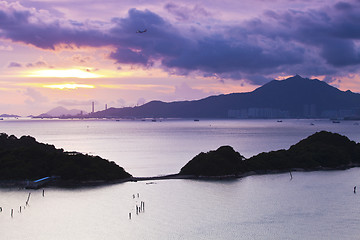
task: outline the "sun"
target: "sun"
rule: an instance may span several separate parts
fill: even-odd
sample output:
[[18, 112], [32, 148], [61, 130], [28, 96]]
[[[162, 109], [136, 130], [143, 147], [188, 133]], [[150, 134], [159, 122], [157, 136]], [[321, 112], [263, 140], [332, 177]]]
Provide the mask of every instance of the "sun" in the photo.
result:
[[31, 74], [28, 76], [33, 77], [42, 77], [47, 78], [51, 77], [56, 78], [80, 78], [84, 79], [91, 78], [97, 78], [102, 77], [102, 75], [96, 74], [89, 71], [77, 69], [50, 69], [48, 70], [41, 70], [35, 71]]

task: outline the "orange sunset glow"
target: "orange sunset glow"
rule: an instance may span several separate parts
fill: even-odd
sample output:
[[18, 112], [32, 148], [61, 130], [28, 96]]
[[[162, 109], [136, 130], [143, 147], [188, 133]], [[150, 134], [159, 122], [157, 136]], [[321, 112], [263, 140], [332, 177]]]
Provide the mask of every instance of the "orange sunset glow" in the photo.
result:
[[[249, 92], [275, 79], [281, 80], [298, 74], [303, 77], [318, 78], [342, 90], [360, 91], [360, 73], [356, 65], [360, 63], [357, 40], [346, 36], [345, 30], [356, 29], [351, 20], [357, 5], [338, 4], [335, 0], [322, 3], [313, 3], [311, 12], [305, 3], [287, 3], [280, 1], [275, 4], [265, 3], [257, 5], [249, 1], [239, 3], [231, 2], [228, 8], [222, 10], [227, 14], [215, 14], [224, 7], [215, 2], [203, 4], [185, 3], [169, 4], [165, 1], [150, 3], [145, 7], [139, 3], [112, 2], [109, 7], [100, 7], [96, 4], [81, 0], [87, 8], [80, 10], [67, 2], [63, 4], [47, 0], [45, 4], [22, 1], [1, 1], [0, 6], [0, 13], [2, 17], [0, 24], [0, 63], [3, 67], [0, 71], [0, 109], [8, 113], [39, 114], [65, 103], [66, 107], [87, 108], [88, 104], [80, 105], [93, 101], [113, 107], [133, 106], [155, 100], [166, 101], [195, 100], [214, 95], [241, 92]], [[339, 33], [335, 29], [318, 29], [318, 26], [329, 26], [322, 23], [323, 19], [314, 17], [313, 10], [320, 13], [324, 12], [334, 23], [330, 26], [344, 26]], [[292, 16], [291, 24], [283, 26], [284, 16]], [[301, 31], [314, 33], [306, 40], [301, 36]], [[55, 90], [71, 90], [71, 94], [58, 95]], [[340, 14], [339, 9], [347, 9], [350, 14]], [[330, 33], [325, 36], [316, 36], [320, 32]], [[340, 32], [344, 35], [333, 40]], [[291, 14], [298, 8], [297, 14]], [[33, 108], [29, 107], [30, 103], [34, 104]]]

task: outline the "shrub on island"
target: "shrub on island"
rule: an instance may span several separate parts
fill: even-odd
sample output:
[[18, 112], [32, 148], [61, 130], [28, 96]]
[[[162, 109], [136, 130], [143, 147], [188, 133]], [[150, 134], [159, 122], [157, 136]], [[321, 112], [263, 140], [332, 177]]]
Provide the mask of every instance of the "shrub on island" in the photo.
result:
[[222, 146], [216, 150], [205, 153], [201, 153], [196, 156], [184, 166], [181, 170], [179, 174], [182, 175], [208, 176], [216, 176], [235, 175], [243, 169], [243, 161], [245, 158], [237, 152], [235, 152], [233, 148], [229, 146]]
[[19, 139], [13, 135], [9, 136], [3, 132], [0, 136], [0, 180], [24, 180], [26, 179], [33, 180], [49, 176], [58, 176], [63, 180], [86, 181], [109, 181], [125, 179], [132, 176], [122, 168], [114, 163], [96, 156], [92, 156], [79, 153], [68, 153], [63, 151], [63, 149], [57, 149], [52, 145], [40, 143], [35, 140], [35, 138], [28, 136], [23, 136]]
[[347, 137], [334, 133], [323, 131], [314, 134], [292, 146], [287, 150], [281, 150], [261, 153], [248, 159], [246, 159], [237, 152], [234, 151], [232, 147], [228, 146], [221, 147], [215, 151], [211, 151], [207, 153], [201, 153], [188, 162], [180, 171], [178, 175], [209, 176], [214, 176], [237, 175], [253, 172], [257, 173], [280, 172], [290, 171], [296, 169], [311, 170], [347, 168], [360, 165], [360, 145], [350, 140]]

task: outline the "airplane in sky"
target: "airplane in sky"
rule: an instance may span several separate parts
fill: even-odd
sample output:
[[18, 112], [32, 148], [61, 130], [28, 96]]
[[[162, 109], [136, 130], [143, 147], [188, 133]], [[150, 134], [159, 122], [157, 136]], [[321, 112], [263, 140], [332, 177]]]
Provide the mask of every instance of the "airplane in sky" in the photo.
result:
[[142, 30], [144, 31], [138, 30], [137, 31], [136, 33], [143, 33], [147, 32], [147, 29]]

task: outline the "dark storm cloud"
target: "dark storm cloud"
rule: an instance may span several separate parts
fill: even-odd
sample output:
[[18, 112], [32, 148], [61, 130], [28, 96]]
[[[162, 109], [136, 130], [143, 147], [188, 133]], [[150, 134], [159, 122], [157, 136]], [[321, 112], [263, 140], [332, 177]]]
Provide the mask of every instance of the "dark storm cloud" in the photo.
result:
[[[118, 47], [117, 51], [112, 53], [110, 57], [114, 59], [119, 63], [140, 64], [146, 66], [151, 65], [152, 61], [165, 59], [171, 57], [176, 57], [180, 55], [183, 50], [187, 47], [189, 40], [183, 37], [178, 31], [178, 30], [159, 16], [147, 10], [141, 11], [134, 9], [130, 9], [127, 18], [117, 18], [112, 20], [116, 25], [110, 31], [112, 38], [117, 40], [113, 43]], [[136, 33], [137, 30], [143, 30], [147, 29], [147, 33]]]
[[[360, 38], [360, 1], [349, 1], [318, 9], [312, 9], [300, 11], [290, 10], [280, 12], [268, 11], [261, 16], [231, 25], [210, 25], [194, 24], [185, 31], [153, 12], [146, 10], [129, 9], [127, 16], [122, 18], [113, 18], [110, 23], [101, 23], [102, 27], [75, 21], [67, 21], [56, 19], [43, 21], [37, 16], [38, 12], [13, 7], [8, 9], [0, 8], [0, 37], [23, 43], [30, 44], [43, 49], [54, 49], [59, 45], [63, 47], [102, 46], [111, 46], [116, 49], [108, 56], [119, 64], [131, 64], [150, 67], [157, 61], [167, 72], [179, 74], [185, 74], [196, 71], [206, 76], [237, 79], [245, 78], [257, 84], [263, 83], [266, 79], [258, 76], [265, 76], [273, 74], [297, 74], [306, 75], [335, 74], [341, 71], [348, 71], [360, 63], [360, 52], [358, 42]], [[167, 4], [164, 8], [181, 20], [190, 20], [189, 13], [198, 11], [204, 16], [208, 13], [200, 8], [191, 8], [180, 6], [176, 4]], [[146, 33], [136, 33], [136, 31], [147, 29]]]
[[[302, 63], [304, 50], [298, 47], [292, 48], [285, 46], [270, 46], [262, 47], [248, 41], [240, 39], [226, 39], [221, 34], [213, 33], [200, 37], [200, 39], [192, 39], [181, 34], [174, 26], [167, 22], [159, 16], [149, 11], [140, 11], [135, 9], [131, 9], [127, 18], [113, 20], [116, 25], [111, 31], [118, 39], [118, 43], [125, 47], [118, 47], [117, 51], [112, 53], [110, 57], [114, 59], [119, 63], [123, 63], [140, 64], [145, 66], [149, 66], [156, 60], [161, 61], [163, 67], [170, 69], [177, 69], [177, 75], [181, 72], [184, 74], [191, 71], [201, 71], [205, 74], [222, 74], [242, 71], [248, 73], [268, 71], [287, 65]], [[134, 29], [149, 29], [146, 33], [134, 35]], [[232, 74], [232, 76], [238, 76], [238, 74]]]
[[349, 3], [345, 2], [339, 2], [335, 4], [334, 7], [338, 10], [342, 10], [347, 11], [351, 10], [353, 6]]
[[[260, 35], [262, 31], [266, 37], [277, 37], [284, 40], [301, 44], [305, 47], [311, 48], [315, 48], [311, 54], [319, 54], [327, 63], [335, 67], [341, 67], [359, 64], [360, 60], [359, 47], [355, 44], [360, 38], [360, 2], [352, 4], [343, 2], [339, 2], [332, 7], [320, 10], [298, 11], [288, 11], [284, 13], [278, 14], [274, 12], [267, 12], [266, 16], [273, 19], [270, 24], [261, 24], [261, 31], [256, 33]], [[272, 29], [269, 31], [263, 31], [265, 29]]]
[[168, 67], [178, 67], [193, 70], [200, 70], [206, 72], [222, 73], [236, 71], [250, 72], [262, 71], [265, 69], [276, 68], [282, 65], [302, 63], [303, 50], [299, 49], [291, 49], [291, 50], [280, 47], [271, 52], [259, 46], [244, 41], [239, 43], [231, 42], [215, 35], [202, 40], [191, 46], [191, 48], [186, 49], [178, 56], [174, 58], [165, 59], [164, 64]]

